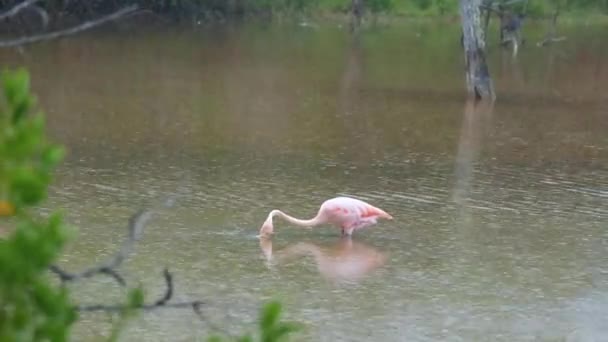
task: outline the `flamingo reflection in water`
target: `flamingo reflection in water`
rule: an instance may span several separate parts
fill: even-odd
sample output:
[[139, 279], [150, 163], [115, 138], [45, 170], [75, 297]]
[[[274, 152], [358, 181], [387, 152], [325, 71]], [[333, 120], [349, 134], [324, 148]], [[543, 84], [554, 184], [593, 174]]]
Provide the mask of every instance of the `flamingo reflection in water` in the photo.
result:
[[319, 246], [313, 243], [301, 242], [294, 244], [273, 253], [272, 240], [267, 238], [260, 239], [260, 247], [266, 259], [270, 264], [281, 263], [293, 258], [309, 255], [313, 257], [319, 272], [322, 276], [334, 282], [351, 281], [357, 281], [361, 279], [371, 272], [385, 264], [387, 259], [386, 255], [369, 246], [362, 243], [353, 241], [350, 237], [344, 237], [334, 244], [330, 246], [324, 247]]

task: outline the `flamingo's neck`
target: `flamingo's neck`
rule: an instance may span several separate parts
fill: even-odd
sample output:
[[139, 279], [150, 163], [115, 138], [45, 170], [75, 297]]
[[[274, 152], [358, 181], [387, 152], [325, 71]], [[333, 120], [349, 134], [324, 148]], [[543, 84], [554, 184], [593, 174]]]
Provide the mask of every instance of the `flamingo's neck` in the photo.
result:
[[307, 220], [298, 219], [286, 214], [279, 210], [272, 210], [269, 215], [267, 220], [272, 221], [273, 217], [278, 216], [293, 224], [304, 227], [312, 227], [320, 224], [322, 220], [320, 214], [311, 219]]

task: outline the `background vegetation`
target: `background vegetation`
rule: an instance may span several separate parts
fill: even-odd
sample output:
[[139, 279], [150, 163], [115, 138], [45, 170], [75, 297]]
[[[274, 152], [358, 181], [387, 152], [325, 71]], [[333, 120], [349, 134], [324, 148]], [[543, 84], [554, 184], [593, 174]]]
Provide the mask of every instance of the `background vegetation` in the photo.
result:
[[[74, 0], [70, 1], [60, 0], [46, 0], [38, 2], [40, 8], [44, 8], [51, 20], [63, 17], [67, 14], [74, 16], [81, 20], [108, 13], [129, 5], [135, 4], [156, 14], [178, 19], [219, 20], [249, 17], [271, 17], [277, 15], [296, 14], [300, 15], [319, 14], [346, 14], [350, 11], [352, 0]], [[454, 16], [458, 15], [458, 1], [454, 0], [363, 0], [366, 12], [376, 14], [383, 13], [398, 16], [437, 16], [441, 15]], [[579, 16], [601, 13], [608, 14], [608, 0], [523, 0], [517, 3], [511, 0], [494, 0], [499, 2], [511, 5], [517, 11], [523, 11], [524, 6], [527, 14], [532, 17], [548, 16], [559, 6], [561, 13], [568, 13]], [[3, 8], [8, 8], [17, 2], [10, 0], [2, 0], [0, 4]]]

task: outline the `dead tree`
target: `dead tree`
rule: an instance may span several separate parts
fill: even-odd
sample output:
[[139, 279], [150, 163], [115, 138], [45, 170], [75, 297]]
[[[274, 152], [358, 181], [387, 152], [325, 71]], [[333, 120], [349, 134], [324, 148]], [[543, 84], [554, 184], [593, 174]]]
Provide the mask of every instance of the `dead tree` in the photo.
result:
[[510, 44], [512, 47], [514, 58], [517, 54], [519, 45], [523, 43], [523, 40], [521, 34], [521, 29], [522, 21], [524, 17], [523, 15], [516, 14], [509, 11], [505, 11], [501, 13], [500, 20], [500, 35], [501, 39], [500, 44], [506, 47]]
[[466, 83], [469, 96], [473, 96], [477, 99], [488, 99], [493, 101], [496, 97], [486, 60], [485, 49], [485, 42], [484, 33], [481, 25], [480, 0], [460, 0], [460, 11], [462, 23], [462, 32], [465, 66]]
[[[119, 273], [118, 269], [125, 260], [129, 257], [137, 242], [140, 238], [147, 223], [150, 219], [152, 215], [152, 211], [148, 210], [140, 210], [131, 216], [128, 226], [128, 235], [119, 251], [108, 261], [88, 268], [79, 272], [70, 272], [65, 270], [57, 265], [51, 265], [48, 270], [55, 274], [60, 280], [63, 285], [71, 283], [101, 275], [105, 275], [114, 279], [119, 286], [126, 286], [126, 279]], [[165, 308], [190, 308], [203, 320], [201, 309], [203, 302], [198, 300], [191, 301], [171, 302], [174, 292], [174, 287], [172, 274], [165, 267], [163, 274], [166, 286], [166, 290], [162, 297], [151, 303], [142, 303], [133, 309], [147, 311]], [[76, 306], [76, 311], [103, 311], [113, 313], [119, 313], [127, 307], [123, 304], [94, 304], [92, 305], [80, 305]]]
[[548, 32], [543, 40], [537, 43], [537, 46], [545, 46], [549, 44], [561, 41], [567, 38], [563, 36], [557, 37], [556, 34], [556, 30], [557, 20], [560, 13], [560, 5], [557, 1], [556, 7], [551, 19], [550, 27]]
[[363, 5], [364, 7], [363, 1], [365, 0], [352, 0], [351, 5], [351, 19], [350, 28], [351, 32], [357, 31], [359, 27], [360, 27], [363, 14]]
[[[521, 33], [523, 21], [526, 16], [529, 0], [518, 0], [502, 1], [498, 2], [497, 0], [484, 0], [479, 9], [485, 11], [484, 18], [484, 32], [487, 33], [490, 21], [492, 13], [495, 13], [499, 21], [499, 44], [504, 47], [511, 45], [513, 49], [513, 56], [517, 56], [518, 47], [524, 43], [524, 40]], [[506, 7], [515, 4], [524, 1], [524, 10], [520, 13], [516, 13], [511, 9]], [[487, 35], [486, 33], [486, 39], [485, 43], [487, 44]]]

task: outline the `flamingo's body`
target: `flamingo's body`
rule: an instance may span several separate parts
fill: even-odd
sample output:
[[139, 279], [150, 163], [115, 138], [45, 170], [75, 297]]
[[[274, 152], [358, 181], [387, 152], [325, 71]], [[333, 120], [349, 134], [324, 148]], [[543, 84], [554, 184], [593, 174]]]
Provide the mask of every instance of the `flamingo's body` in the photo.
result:
[[272, 210], [265, 221], [260, 230], [260, 237], [264, 237], [273, 234], [273, 217], [278, 216], [296, 225], [309, 228], [323, 224], [331, 224], [341, 229], [343, 235], [352, 235], [353, 231], [376, 224], [379, 218], [392, 219], [392, 216], [380, 209], [360, 200], [348, 197], [337, 197], [325, 201], [321, 206], [317, 214], [314, 218], [307, 220], [303, 220], [292, 217], [279, 210]]

